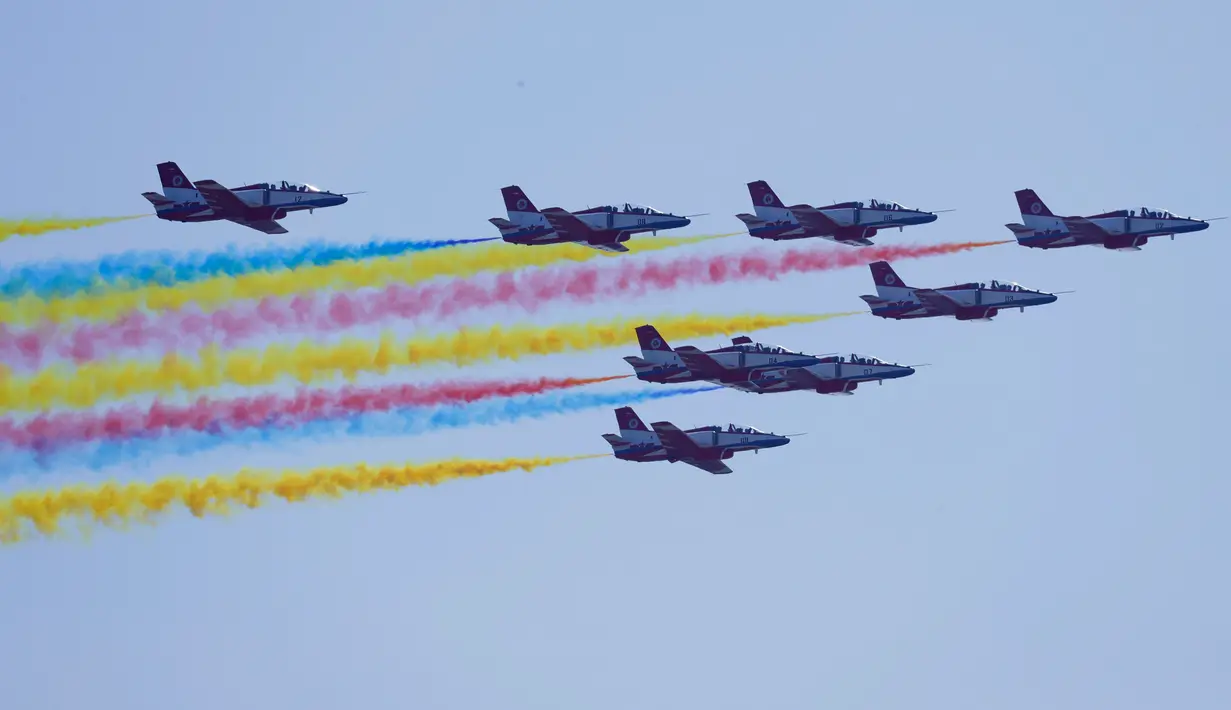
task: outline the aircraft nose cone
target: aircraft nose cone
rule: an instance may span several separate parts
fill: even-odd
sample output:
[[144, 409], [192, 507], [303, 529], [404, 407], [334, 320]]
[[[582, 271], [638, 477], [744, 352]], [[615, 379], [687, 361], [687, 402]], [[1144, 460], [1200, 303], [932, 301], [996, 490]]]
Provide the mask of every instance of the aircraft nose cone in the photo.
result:
[[1058, 300], [1058, 296], [1051, 294], [1046, 294], [1043, 298], [1043, 303], [1052, 303]]
[[934, 222], [938, 220], [938, 215], [930, 213], [928, 213], [921, 216], [921, 223], [925, 223], [923, 224]]
[[908, 376], [912, 375], [916, 373], [916, 368], [907, 366], [902, 368], [901, 369], [901, 376]]
[[336, 204], [340, 205], [348, 202], [349, 198], [344, 195], [338, 195], [336, 198]]

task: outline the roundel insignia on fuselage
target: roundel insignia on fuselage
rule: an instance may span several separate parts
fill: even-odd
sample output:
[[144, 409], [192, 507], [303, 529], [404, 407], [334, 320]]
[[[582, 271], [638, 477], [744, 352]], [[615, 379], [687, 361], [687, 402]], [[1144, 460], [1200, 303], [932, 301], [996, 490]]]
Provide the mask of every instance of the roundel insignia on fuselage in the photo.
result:
[[522, 198], [517, 201], [516, 205], [519, 210], [524, 210], [527, 206], [527, 199]]
[[627, 424], [629, 429], [634, 429], [638, 428], [640, 424], [639, 420], [635, 419], [630, 419]]
[[183, 181], [183, 177], [180, 175], [174, 175], [172, 182], [173, 186], [178, 187], [182, 185]]
[[893, 285], [896, 281], [896, 277], [892, 274], [887, 274], [884, 278], [886, 284]]
[[1038, 202], [1034, 202], [1031, 206], [1031, 212], [1036, 215], [1041, 213], [1042, 209], [1042, 205]]
[[662, 341], [658, 338], [654, 338], [651, 342], [651, 346], [654, 348], [660, 347], [662, 345]]
[[773, 194], [768, 193], [763, 196], [763, 204], [768, 205], [773, 204], [774, 198]]

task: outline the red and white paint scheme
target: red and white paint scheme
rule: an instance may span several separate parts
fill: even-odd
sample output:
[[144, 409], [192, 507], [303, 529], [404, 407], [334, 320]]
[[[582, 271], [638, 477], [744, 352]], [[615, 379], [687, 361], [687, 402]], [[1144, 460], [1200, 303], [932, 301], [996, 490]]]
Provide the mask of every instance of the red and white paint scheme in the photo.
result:
[[877, 294], [860, 296], [869, 306], [873, 315], [896, 320], [920, 318], [950, 316], [960, 320], [990, 321], [1000, 310], [1016, 308], [1023, 312], [1026, 307], [1051, 303], [1057, 300], [1057, 295], [1023, 287], [1016, 283], [993, 281], [986, 283], [973, 282], [933, 289], [908, 287], [885, 260], [869, 264]]
[[628, 252], [628, 248], [623, 245], [633, 234], [678, 228], [691, 224], [690, 218], [703, 215], [675, 215], [648, 207], [627, 203], [590, 208], [582, 211], [572, 212], [556, 207], [539, 210], [518, 185], [510, 185], [501, 189], [508, 218], [489, 218], [490, 222], [498, 228], [504, 241], [515, 244], [532, 245], [574, 243], [608, 252]]
[[1005, 225], [1012, 232], [1020, 245], [1031, 248], [1048, 249], [1082, 246], [1096, 246], [1119, 251], [1137, 251], [1153, 237], [1170, 236], [1173, 240], [1176, 234], [1207, 230], [1210, 220], [1180, 217], [1169, 211], [1144, 207], [1140, 209], [1125, 209], [1088, 216], [1056, 216], [1032, 188], [1014, 192], [1023, 223], [1009, 223]]
[[928, 223], [936, 221], [938, 212], [929, 212], [905, 208], [896, 202], [876, 200], [844, 202], [818, 207], [800, 203], [787, 208], [765, 180], [747, 183], [755, 214], [740, 213], [735, 216], [747, 226], [750, 236], [772, 240], [782, 240], [821, 237], [841, 244], [867, 246], [874, 244], [869, 239], [882, 230]]
[[891, 363], [866, 355], [811, 355], [753, 341], [747, 336], [733, 337], [731, 346], [705, 351], [692, 346], [671, 347], [653, 325], [645, 324], [635, 329], [642, 352], [641, 357], [625, 355], [624, 360], [632, 366], [638, 379], [660, 384], [703, 381], [742, 391], [760, 394], [795, 391], [813, 391], [820, 394], [851, 395], [860, 383], [876, 382], [910, 376], [916, 372], [913, 367]]
[[164, 194], [148, 192], [141, 193], [155, 208], [157, 217], [164, 220], [182, 222], [201, 222], [227, 220], [267, 234], [285, 234], [289, 231], [276, 221], [292, 212], [337, 206], [348, 202], [347, 195], [361, 193], [333, 193], [308, 185], [297, 185], [283, 181], [278, 185], [271, 183], [257, 183], [229, 189], [213, 180], [190, 181], [175, 162], [165, 162], [157, 165]]
[[615, 409], [620, 434], [602, 434], [603, 438], [612, 446], [614, 457], [625, 461], [646, 462], [657, 461], [682, 462], [713, 474], [729, 474], [733, 471], [721, 461], [732, 458], [739, 451], [752, 451], [757, 454], [760, 449], [780, 447], [790, 443], [789, 437], [733, 424], [724, 427], [716, 425], [684, 430], [667, 421], [653, 422], [647, 427], [630, 406]]

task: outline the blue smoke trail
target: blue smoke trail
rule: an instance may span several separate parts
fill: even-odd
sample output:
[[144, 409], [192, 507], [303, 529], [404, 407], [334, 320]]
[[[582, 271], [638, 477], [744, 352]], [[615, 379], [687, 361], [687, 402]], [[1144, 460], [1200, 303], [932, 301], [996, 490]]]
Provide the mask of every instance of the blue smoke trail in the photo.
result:
[[50, 452], [6, 447], [1, 448], [0, 476], [12, 476], [29, 469], [49, 470], [65, 466], [83, 465], [95, 470], [164, 455], [188, 456], [231, 444], [283, 446], [341, 436], [402, 436], [419, 435], [438, 430], [497, 424], [572, 412], [599, 407], [614, 407], [723, 389], [719, 385], [684, 389], [653, 389], [607, 393], [572, 392], [530, 395], [457, 405], [429, 407], [409, 407], [387, 411], [318, 419], [293, 428], [272, 424], [235, 431], [178, 432], [169, 436], [112, 441], [76, 444]]
[[56, 261], [0, 269], [0, 298], [13, 299], [29, 293], [42, 298], [60, 297], [112, 288], [135, 288], [191, 282], [219, 276], [237, 276], [258, 271], [281, 271], [307, 266], [324, 266], [342, 261], [399, 256], [404, 254], [496, 240], [492, 238], [421, 241], [374, 241], [355, 245], [317, 242], [295, 247], [271, 247], [241, 251], [232, 244], [223, 251], [180, 254], [168, 251], [128, 252], [86, 262]]

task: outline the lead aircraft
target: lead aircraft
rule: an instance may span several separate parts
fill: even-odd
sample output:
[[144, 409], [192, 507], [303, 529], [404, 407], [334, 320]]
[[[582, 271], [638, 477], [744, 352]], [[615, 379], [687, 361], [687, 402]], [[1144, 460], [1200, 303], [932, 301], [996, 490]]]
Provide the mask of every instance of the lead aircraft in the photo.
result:
[[905, 377], [914, 374], [915, 368], [886, 362], [877, 358], [855, 354], [848, 357], [836, 355], [817, 356], [791, 351], [781, 347], [754, 342], [747, 336], [733, 337], [731, 345], [706, 352], [690, 345], [673, 349], [652, 325], [646, 324], [635, 328], [643, 356], [624, 356], [624, 360], [633, 367], [639, 380], [661, 384], [704, 381], [743, 391], [759, 394], [803, 390], [832, 395], [851, 395], [860, 383]]
[[633, 234], [679, 228], [689, 225], [694, 215], [680, 216], [629, 203], [596, 207], [573, 213], [556, 206], [539, 211], [518, 185], [511, 185], [501, 188], [508, 218], [490, 218], [489, 222], [498, 228], [504, 241], [515, 244], [536, 245], [572, 242], [606, 252], [628, 252], [628, 248], [623, 245]]
[[1092, 245], [1120, 251], [1137, 251], [1153, 237], [1169, 236], [1173, 239], [1176, 234], [1207, 230], [1210, 220], [1180, 217], [1166, 210], [1148, 208], [1119, 210], [1090, 216], [1056, 216], [1031, 188], [1014, 191], [1023, 223], [1009, 223], [1005, 225], [1012, 232], [1020, 245], [1031, 248], [1048, 249]]
[[772, 240], [780, 240], [819, 237], [843, 244], [869, 246], [874, 244], [869, 240], [881, 230], [928, 223], [938, 220], [937, 213], [905, 208], [896, 202], [875, 200], [842, 202], [820, 207], [802, 204], [786, 207], [765, 180], [747, 183], [755, 214], [740, 213], [735, 216], [747, 226], [750, 236]]
[[908, 287], [885, 260], [869, 264], [878, 296], [864, 295], [860, 296], [869, 306], [873, 315], [896, 320], [931, 317], [951, 316], [959, 320], [975, 320], [990, 321], [1000, 310], [1018, 308], [1023, 312], [1026, 307], [1051, 303], [1057, 300], [1057, 295], [1023, 287], [1013, 282], [967, 283], [933, 289]]
[[292, 212], [343, 205], [349, 200], [346, 195], [324, 191], [310, 185], [298, 185], [282, 181], [279, 186], [271, 183], [257, 183], [229, 189], [213, 180], [190, 181], [175, 162], [165, 162], [157, 165], [164, 193], [146, 192], [141, 194], [155, 207], [157, 218], [164, 220], [182, 222], [200, 222], [226, 220], [269, 234], [285, 234], [289, 231], [276, 221]]
[[662, 461], [683, 462], [713, 474], [729, 474], [733, 471], [721, 461], [732, 458], [737, 452], [784, 446], [790, 442], [790, 437], [761, 431], [754, 428], [729, 424], [726, 428], [716, 425], [683, 430], [668, 421], [653, 422], [648, 429], [631, 407], [623, 407], [615, 410], [619, 431], [619, 435], [607, 433], [601, 436], [612, 446], [614, 456], [622, 460], [640, 462]]

